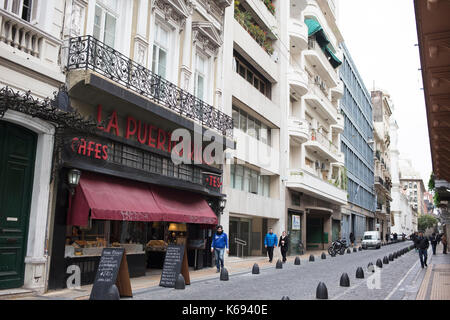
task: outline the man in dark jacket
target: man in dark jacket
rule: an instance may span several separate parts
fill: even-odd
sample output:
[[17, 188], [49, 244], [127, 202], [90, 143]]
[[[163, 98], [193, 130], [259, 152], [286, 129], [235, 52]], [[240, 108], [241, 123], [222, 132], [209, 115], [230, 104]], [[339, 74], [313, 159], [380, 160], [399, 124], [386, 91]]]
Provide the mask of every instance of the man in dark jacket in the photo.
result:
[[438, 238], [436, 234], [433, 232], [430, 238], [430, 240], [432, 247], [433, 255], [436, 255], [436, 247], [438, 242]]
[[419, 235], [416, 240], [416, 248], [417, 248], [419, 252], [419, 256], [422, 268], [425, 266], [427, 267], [427, 250], [429, 246], [429, 242], [427, 238], [428, 237], [424, 237], [422, 232], [419, 232]]
[[268, 254], [269, 258], [269, 262], [272, 262], [273, 256], [273, 251], [276, 246], [277, 248], [277, 235], [273, 233], [273, 229], [271, 228], [270, 228], [264, 239], [264, 244], [267, 249]]

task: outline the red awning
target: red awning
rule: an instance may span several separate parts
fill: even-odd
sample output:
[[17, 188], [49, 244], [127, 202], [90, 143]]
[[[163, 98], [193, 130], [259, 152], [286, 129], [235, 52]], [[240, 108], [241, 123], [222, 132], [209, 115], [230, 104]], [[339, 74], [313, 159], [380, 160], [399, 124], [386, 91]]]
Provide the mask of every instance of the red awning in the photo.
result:
[[92, 219], [128, 221], [163, 221], [208, 224], [218, 224], [218, 219], [205, 200], [198, 194], [167, 188], [160, 187], [114, 177], [87, 172], [83, 172], [69, 211], [67, 224], [82, 226], [87, 224], [90, 210]]

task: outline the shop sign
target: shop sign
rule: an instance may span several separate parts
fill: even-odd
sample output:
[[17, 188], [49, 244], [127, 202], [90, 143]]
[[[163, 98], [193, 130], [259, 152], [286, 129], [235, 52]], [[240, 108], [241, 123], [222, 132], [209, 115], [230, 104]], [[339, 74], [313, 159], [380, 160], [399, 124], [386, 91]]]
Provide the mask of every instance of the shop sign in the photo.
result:
[[209, 189], [220, 190], [220, 189], [222, 185], [222, 176], [214, 173], [203, 172], [204, 181], [204, 185], [206, 185]]
[[298, 215], [292, 215], [292, 230], [300, 230], [300, 216]]
[[[175, 152], [181, 157], [183, 156], [183, 148], [175, 148], [176, 145], [182, 141], [172, 141], [172, 133], [165, 130], [157, 126], [143, 121], [129, 115], [126, 119], [120, 121], [117, 110], [113, 110], [108, 116], [110, 121], [104, 126], [99, 126], [98, 129], [112, 135], [120, 136], [120, 131], [125, 139], [136, 141], [143, 145], [168, 153]], [[211, 164], [211, 159], [203, 159], [203, 145], [192, 142], [191, 145], [191, 152], [189, 156], [191, 160], [208, 164]], [[97, 122], [101, 124], [103, 117], [102, 104], [97, 106]], [[125, 130], [120, 130], [120, 126], [124, 126]]]
[[108, 160], [108, 145], [100, 143], [96, 141], [90, 139], [78, 137], [73, 137], [71, 141], [70, 148], [72, 152], [80, 156], [94, 159], [103, 160]]

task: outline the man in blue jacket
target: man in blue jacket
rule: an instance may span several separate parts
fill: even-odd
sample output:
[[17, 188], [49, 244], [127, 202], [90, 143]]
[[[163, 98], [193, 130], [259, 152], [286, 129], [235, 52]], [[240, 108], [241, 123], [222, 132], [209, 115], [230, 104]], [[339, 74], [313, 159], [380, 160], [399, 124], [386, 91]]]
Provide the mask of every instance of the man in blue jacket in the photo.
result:
[[264, 241], [265, 248], [267, 248], [267, 250], [269, 258], [269, 262], [272, 262], [273, 256], [273, 251], [276, 246], [277, 248], [277, 235], [273, 233], [273, 229], [269, 227], [269, 231], [266, 235]]
[[225, 247], [227, 250], [227, 255], [228, 253], [229, 255], [227, 234], [223, 232], [223, 227], [220, 225], [217, 226], [217, 231], [213, 237], [211, 248], [211, 252], [214, 252], [217, 270], [217, 272], [220, 272], [220, 268], [222, 268], [223, 270], [224, 264], [224, 255]]

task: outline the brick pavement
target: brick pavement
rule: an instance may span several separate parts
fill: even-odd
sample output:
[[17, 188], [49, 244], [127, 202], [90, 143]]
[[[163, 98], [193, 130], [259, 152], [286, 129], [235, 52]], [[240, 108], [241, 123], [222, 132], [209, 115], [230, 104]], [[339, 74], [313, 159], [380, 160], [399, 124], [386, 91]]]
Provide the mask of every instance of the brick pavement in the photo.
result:
[[442, 253], [443, 249], [442, 244], [439, 244], [436, 251], [436, 255], [430, 255], [430, 262], [416, 298], [418, 300], [450, 300], [450, 254], [445, 255]]

